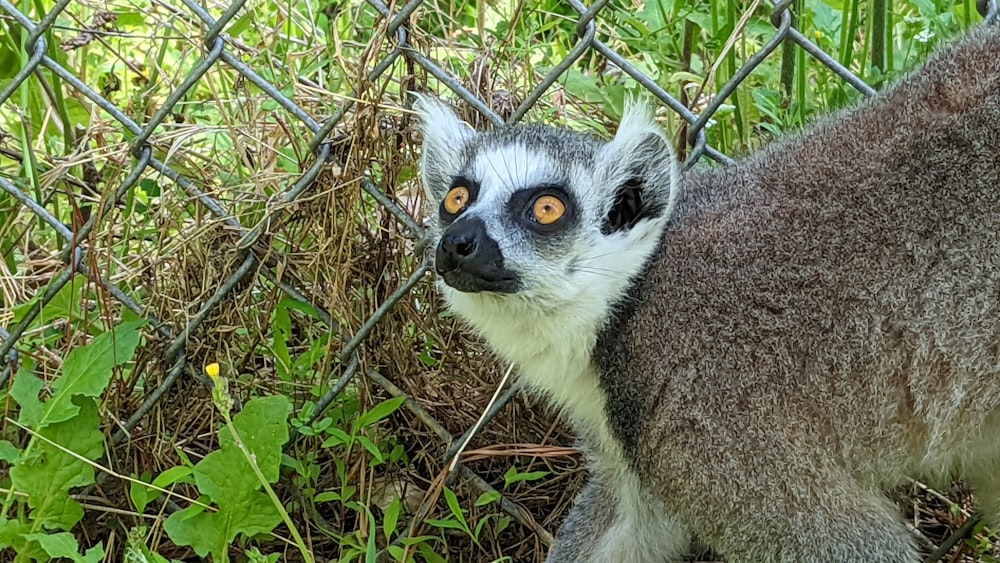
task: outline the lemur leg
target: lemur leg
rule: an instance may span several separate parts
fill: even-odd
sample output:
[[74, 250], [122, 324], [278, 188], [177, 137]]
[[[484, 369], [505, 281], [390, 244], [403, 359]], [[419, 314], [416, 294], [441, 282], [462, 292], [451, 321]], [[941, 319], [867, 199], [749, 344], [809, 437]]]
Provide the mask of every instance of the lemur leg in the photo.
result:
[[547, 563], [591, 562], [654, 563], [679, 561], [689, 548], [689, 536], [679, 524], [667, 514], [661, 502], [653, 496], [642, 491], [632, 478], [614, 482], [596, 474], [590, 480], [575, 501], [547, 558]]
[[995, 528], [1000, 525], [1000, 474], [985, 470], [971, 473], [967, 479], [972, 488], [978, 505], [978, 509], [988, 526]]
[[[747, 508], [744, 514], [731, 514], [723, 521], [733, 523], [724, 525], [703, 521], [701, 526], [711, 526], [714, 530], [704, 535], [704, 539], [729, 563], [917, 563], [921, 560], [913, 537], [904, 525], [896, 507], [884, 494], [864, 488], [845, 473], [820, 471], [805, 478], [787, 473], [776, 487], [773, 482], [762, 486], [766, 491], [743, 490], [732, 497], [736, 505]], [[749, 494], [755, 497], [740, 502], [740, 498]], [[772, 498], [760, 497], [761, 492]]]
[[996, 437], [1000, 432], [1000, 409], [991, 415], [984, 424], [979, 443], [968, 449], [970, 458], [965, 461], [963, 475], [971, 486], [977, 502], [979, 511], [983, 516], [987, 524], [993, 528], [1000, 527], [1000, 473], [997, 469], [1000, 465], [1000, 441]]

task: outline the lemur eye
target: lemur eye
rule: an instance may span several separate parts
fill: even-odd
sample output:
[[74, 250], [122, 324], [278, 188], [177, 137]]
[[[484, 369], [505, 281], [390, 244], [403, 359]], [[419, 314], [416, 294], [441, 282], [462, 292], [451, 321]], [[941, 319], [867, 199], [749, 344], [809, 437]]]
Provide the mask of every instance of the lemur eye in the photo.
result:
[[555, 196], [551, 195], [544, 195], [535, 200], [533, 207], [534, 218], [540, 223], [544, 225], [548, 225], [554, 223], [564, 216], [566, 209], [564, 202]]
[[456, 186], [450, 190], [444, 198], [443, 205], [446, 211], [451, 214], [456, 214], [463, 210], [468, 205], [470, 198], [470, 192], [468, 188], [464, 186]]

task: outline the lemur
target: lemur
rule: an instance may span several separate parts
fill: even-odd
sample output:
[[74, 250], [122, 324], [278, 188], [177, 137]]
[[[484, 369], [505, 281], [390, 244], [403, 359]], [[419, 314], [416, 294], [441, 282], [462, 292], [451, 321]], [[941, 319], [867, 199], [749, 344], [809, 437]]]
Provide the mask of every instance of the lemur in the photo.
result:
[[585, 447], [591, 477], [566, 518], [548, 561], [681, 561], [694, 537], [732, 563], [791, 562], [918, 562], [919, 550], [885, 491], [914, 476], [940, 481], [960, 476], [973, 486], [983, 512], [995, 524], [1000, 518], [1000, 27], [983, 26], [931, 56], [923, 67], [873, 97], [788, 135], [731, 166], [699, 166], [682, 173], [669, 140], [646, 103], [631, 103], [610, 141], [540, 124], [522, 124], [476, 133], [436, 98], [418, 94], [422, 136], [422, 182], [435, 213], [431, 234], [436, 285], [451, 310], [478, 332], [503, 359], [518, 364], [523, 382], [551, 400], [568, 418]]

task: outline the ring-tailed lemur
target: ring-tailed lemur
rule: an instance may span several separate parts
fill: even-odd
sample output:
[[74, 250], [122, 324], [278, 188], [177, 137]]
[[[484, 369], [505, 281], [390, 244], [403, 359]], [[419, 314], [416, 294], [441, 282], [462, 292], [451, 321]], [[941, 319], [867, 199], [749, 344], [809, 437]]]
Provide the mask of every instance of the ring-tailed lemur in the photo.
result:
[[561, 407], [585, 442], [593, 476], [573, 507], [551, 552], [550, 561], [675, 561], [683, 556], [693, 535], [732, 562], [917, 562], [919, 551], [883, 490], [914, 474], [940, 478], [961, 475], [975, 487], [982, 508], [995, 522], [1000, 513], [1000, 31], [992, 27], [977, 30], [883, 93], [729, 167], [680, 174], [669, 141], [643, 106], [630, 106], [611, 142], [541, 125], [520, 125], [476, 134], [439, 101], [420, 96], [417, 107], [423, 117], [422, 181], [437, 213], [434, 232], [436, 281], [450, 308], [477, 330], [502, 357], [519, 365], [524, 380]]

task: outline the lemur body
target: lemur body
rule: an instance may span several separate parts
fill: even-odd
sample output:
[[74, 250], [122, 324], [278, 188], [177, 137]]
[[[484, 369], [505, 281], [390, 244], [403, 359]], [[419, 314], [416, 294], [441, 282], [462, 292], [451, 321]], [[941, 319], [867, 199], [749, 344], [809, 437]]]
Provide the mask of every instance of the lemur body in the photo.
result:
[[943, 478], [959, 475], [971, 482], [988, 517], [1000, 518], [1000, 30], [984, 27], [933, 57], [922, 70], [863, 104], [780, 141], [735, 166], [680, 175], [670, 144], [645, 107], [630, 107], [611, 142], [533, 124], [475, 134], [439, 102], [421, 97], [418, 106], [424, 117], [423, 181], [430, 199], [441, 207], [435, 230], [437, 283], [450, 308], [477, 330], [504, 359], [518, 363], [524, 381], [564, 410], [585, 443], [593, 476], [564, 523], [550, 561], [677, 561], [694, 535], [732, 562], [918, 562], [915, 544], [883, 491], [912, 475]]

